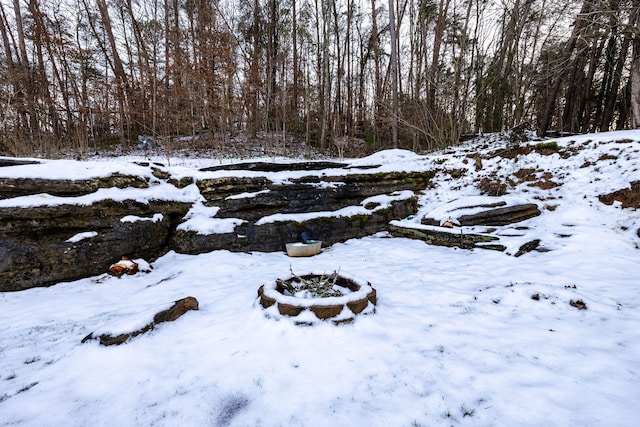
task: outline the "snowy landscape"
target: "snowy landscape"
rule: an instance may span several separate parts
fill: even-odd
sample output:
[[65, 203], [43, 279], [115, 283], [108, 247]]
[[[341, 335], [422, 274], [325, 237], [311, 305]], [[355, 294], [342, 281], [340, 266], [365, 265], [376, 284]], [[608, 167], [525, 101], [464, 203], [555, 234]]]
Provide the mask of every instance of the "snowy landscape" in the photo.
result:
[[[553, 139], [559, 152], [544, 155], [533, 149], [511, 158], [493, 154], [508, 150], [509, 140], [496, 133], [440, 152], [421, 155], [402, 150], [386, 150], [362, 159], [344, 159], [353, 165], [377, 165], [379, 171], [438, 171], [432, 186], [419, 193], [419, 213], [394, 223], [423, 230], [422, 218], [446, 219], [460, 207], [490, 203], [495, 197], [483, 194], [478, 184], [483, 178], [510, 183], [501, 199], [508, 203], [536, 203], [541, 211], [540, 216], [495, 230], [506, 250], [466, 249], [428, 245], [424, 241], [393, 237], [386, 232], [325, 247], [318, 256], [292, 259], [284, 251], [241, 253], [216, 251], [195, 256], [170, 252], [153, 262], [137, 260], [146, 272], [118, 277], [106, 274], [44, 288], [0, 293], [0, 426], [626, 426], [637, 426], [636, 405], [640, 398], [640, 219], [636, 208], [602, 204], [598, 197], [627, 187], [640, 179], [640, 131], [621, 131]], [[293, 273], [338, 272], [369, 282], [378, 291], [375, 309], [347, 324], [324, 322], [304, 327], [285, 317], [269, 316], [258, 302], [257, 288], [266, 283]], [[162, 161], [174, 176], [207, 177], [231, 172], [201, 172], [199, 168], [221, 163], [215, 159], [173, 158], [168, 166], [162, 157], [132, 156], [118, 159], [99, 158], [88, 161], [52, 160], [39, 164], [0, 168], [2, 177], [80, 178], [107, 175], [115, 171], [144, 173], [135, 161]], [[185, 227], [208, 233], [232, 231], [237, 221], [215, 218], [215, 209], [203, 206], [194, 184], [181, 189], [160, 183], [147, 189], [103, 189], [73, 201], [80, 204], [103, 198], [168, 198], [194, 203]], [[94, 331], [119, 331], [144, 325], [154, 314], [187, 295], [198, 299], [199, 309], [116, 346], [102, 346], [96, 341], [80, 342]], [[44, 194], [0, 200], [1, 207], [59, 204], [65, 198]], [[322, 171], [268, 172], [269, 180], [281, 180]], [[536, 238], [541, 241], [536, 250], [514, 257], [519, 248]], [[513, 173], [532, 168], [533, 180], [518, 180]], [[464, 233], [485, 232], [487, 227], [462, 227]], [[89, 231], [69, 239], [91, 239], [96, 235]], [[473, 159], [477, 153], [483, 158], [481, 168]], [[520, 147], [535, 146], [540, 141], [530, 141]]]

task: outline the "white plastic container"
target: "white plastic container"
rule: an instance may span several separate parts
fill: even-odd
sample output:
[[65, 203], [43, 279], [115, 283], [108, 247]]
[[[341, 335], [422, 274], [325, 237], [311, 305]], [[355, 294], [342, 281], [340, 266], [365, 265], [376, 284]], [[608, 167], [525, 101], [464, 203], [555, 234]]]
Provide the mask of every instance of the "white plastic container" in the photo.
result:
[[307, 257], [312, 256], [317, 254], [321, 252], [322, 241], [309, 240], [304, 243], [300, 242], [296, 243], [290, 243], [286, 244], [286, 249], [288, 256], [293, 257]]

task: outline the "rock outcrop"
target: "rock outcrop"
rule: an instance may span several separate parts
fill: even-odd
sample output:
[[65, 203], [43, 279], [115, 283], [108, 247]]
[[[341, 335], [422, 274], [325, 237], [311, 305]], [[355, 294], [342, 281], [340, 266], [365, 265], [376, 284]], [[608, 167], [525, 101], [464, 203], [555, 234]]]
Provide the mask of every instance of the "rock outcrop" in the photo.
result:
[[[70, 198], [66, 204], [47, 204], [25, 207], [4, 203], [0, 211], [0, 291], [15, 291], [88, 277], [106, 272], [112, 264], [124, 257], [150, 259], [163, 249], [192, 254], [222, 249], [237, 251], [283, 251], [286, 243], [298, 241], [303, 230], [326, 245], [375, 233], [386, 229], [390, 220], [403, 218], [417, 212], [415, 192], [429, 187], [433, 172], [367, 172], [368, 167], [348, 168], [342, 163], [324, 162], [273, 164], [256, 162], [206, 169], [217, 177], [197, 179], [188, 176], [175, 179], [160, 165], [138, 165], [152, 168], [152, 177], [114, 173], [105, 177], [80, 180], [29, 178], [0, 178], [0, 200], [42, 194]], [[73, 204], [73, 198], [93, 193], [102, 188], [138, 188], [153, 195], [153, 185], [168, 184], [179, 190], [195, 183], [206, 207], [215, 207], [215, 219], [234, 219], [236, 225], [229, 231], [206, 234], [178, 227], [198, 198], [195, 191], [191, 202], [166, 200], [148, 201], [100, 199], [89, 204]], [[304, 171], [323, 171], [275, 182], [268, 178], [270, 172], [283, 170]], [[245, 175], [230, 172], [238, 170], [250, 171]], [[264, 176], [256, 176], [255, 171], [266, 171]], [[24, 164], [16, 160], [6, 166]]]
[[430, 172], [392, 172], [394, 173], [353, 174], [326, 176], [308, 176], [291, 179], [286, 183], [275, 183], [264, 177], [227, 177], [198, 180], [197, 185], [208, 206], [216, 206], [221, 207], [216, 217], [225, 218], [232, 217], [250, 221], [254, 221], [273, 214], [304, 213], [324, 211], [333, 211], [349, 206], [356, 206], [367, 197], [395, 192], [401, 190], [423, 190], [428, 186], [434, 174]]
[[[539, 216], [541, 212], [536, 203], [524, 203], [524, 199], [508, 197], [473, 196], [454, 200], [436, 207], [432, 210], [423, 214], [418, 225], [415, 220], [409, 221], [394, 221], [388, 229], [393, 236], [417, 239], [433, 245], [455, 247], [466, 249], [478, 248], [509, 252], [505, 243], [501, 238], [517, 237], [510, 233], [501, 232], [502, 228]], [[515, 256], [519, 256], [532, 250], [537, 250], [540, 240], [521, 247]], [[524, 230], [528, 227], [515, 227]]]
[[[330, 176], [308, 176], [290, 180], [287, 184], [273, 182], [264, 177], [251, 178], [228, 177], [199, 180], [197, 185], [207, 205], [219, 207], [216, 218], [235, 218], [244, 221], [231, 232], [216, 234], [199, 234], [195, 231], [177, 230], [171, 241], [171, 247], [182, 253], [195, 254], [220, 249], [235, 251], [282, 251], [286, 243], [299, 241], [301, 232], [306, 231], [316, 240], [321, 240], [328, 245], [349, 239], [372, 234], [386, 229], [389, 221], [406, 217], [417, 212], [417, 200], [412, 192], [428, 188], [433, 172], [395, 172], [391, 173], [362, 174], [364, 173]], [[381, 206], [375, 202], [364, 205], [362, 214], [330, 214], [348, 206], [360, 206], [368, 197], [395, 193], [403, 190], [411, 190], [411, 195], [393, 200], [388, 206]], [[259, 221], [275, 214], [307, 214], [316, 212], [324, 212], [329, 214], [305, 219], [282, 219], [270, 221]]]
[[350, 239], [370, 235], [387, 229], [389, 222], [394, 219], [399, 219], [415, 213], [417, 209], [417, 200], [414, 196], [406, 199], [392, 202], [390, 207], [371, 211], [367, 213], [348, 216], [325, 216], [299, 221], [291, 220], [277, 221], [261, 224], [245, 223], [238, 226], [230, 233], [202, 235], [192, 231], [177, 230], [170, 242], [170, 247], [180, 253], [195, 254], [222, 249], [233, 251], [264, 251], [268, 252], [284, 250], [286, 243], [299, 241], [301, 232], [306, 231], [316, 240], [321, 240], [325, 246]]
[[[0, 233], [2, 240], [0, 247], [0, 291], [14, 291], [39, 286], [48, 286], [58, 282], [74, 280], [106, 272], [110, 265], [124, 255], [134, 258], [150, 258], [167, 244], [175, 223], [188, 211], [190, 205], [182, 202], [164, 201], [152, 201], [145, 203], [129, 200], [118, 202], [106, 199], [87, 206], [77, 205], [57, 205], [29, 207], [0, 207]], [[80, 233], [88, 233], [84, 239]]]

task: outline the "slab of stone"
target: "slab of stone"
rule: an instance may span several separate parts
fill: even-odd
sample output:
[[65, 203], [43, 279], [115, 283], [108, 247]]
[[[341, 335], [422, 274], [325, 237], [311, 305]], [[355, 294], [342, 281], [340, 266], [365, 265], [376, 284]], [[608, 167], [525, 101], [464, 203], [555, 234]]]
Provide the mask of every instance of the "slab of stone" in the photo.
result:
[[538, 248], [541, 242], [540, 239], [535, 239], [520, 246], [519, 250], [516, 252], [515, 257], [519, 257]]
[[494, 236], [478, 234], [461, 233], [459, 229], [457, 231], [444, 231], [447, 229], [438, 230], [431, 228], [415, 228], [403, 227], [393, 224], [389, 224], [389, 230], [390, 234], [395, 237], [402, 237], [420, 240], [424, 241], [429, 244], [438, 246], [457, 247], [465, 249], [479, 248], [493, 250], [503, 251], [507, 248], [494, 242], [500, 239]]
[[364, 173], [324, 176], [310, 175], [292, 179], [286, 184], [273, 182], [266, 177], [223, 177], [200, 179], [196, 183], [208, 206], [217, 206], [219, 210], [216, 216], [220, 218], [238, 218], [251, 222], [276, 213], [304, 213], [336, 210], [349, 206], [358, 206], [362, 200], [372, 196], [404, 190], [420, 191], [428, 188], [435, 173], [428, 171], [426, 172], [389, 172], [368, 174]]
[[0, 177], [0, 199], [5, 199], [15, 197], [46, 193], [54, 196], [71, 197], [84, 195], [92, 193], [102, 188], [125, 188], [129, 187], [138, 188], [148, 188], [149, 184], [147, 179], [137, 176], [114, 173], [106, 177], [101, 177], [84, 180], [58, 179], [34, 178], [14, 178]]
[[17, 166], [24, 165], [28, 165], [39, 164], [42, 163], [36, 160], [16, 159], [12, 158], [0, 158], [0, 167]]
[[208, 167], [199, 170], [204, 172], [219, 171], [236, 171], [240, 170], [247, 171], [272, 172], [314, 170], [320, 170], [336, 168], [344, 168], [350, 166], [346, 163], [341, 163], [325, 161], [307, 162], [281, 163], [263, 162], [250, 162], [238, 163]]
[[476, 214], [459, 216], [458, 220], [462, 226], [473, 226], [477, 225], [490, 226], [499, 226], [511, 224], [523, 221], [540, 215], [541, 213], [536, 204], [524, 204], [505, 207], [501, 207], [480, 212]]
[[[509, 206], [504, 206], [506, 202], [496, 202], [495, 204], [491, 204], [476, 206], [461, 207], [451, 211], [451, 217], [457, 219], [461, 226], [500, 226], [507, 225], [524, 221], [540, 215], [541, 212], [536, 204], [521, 204]], [[454, 211], [466, 209], [477, 208], [487, 207], [488, 209], [472, 214], [456, 216]], [[441, 221], [435, 218], [422, 218], [421, 223], [425, 225], [440, 225]]]
[[93, 332], [84, 337], [81, 342], [84, 343], [91, 340], [99, 340], [100, 344], [104, 346], [117, 345], [123, 344], [130, 339], [143, 334], [155, 328], [158, 324], [170, 321], [174, 321], [190, 310], [199, 310], [199, 303], [196, 298], [189, 296], [176, 301], [171, 307], [156, 314], [151, 322], [141, 328], [133, 331], [116, 334], [105, 333], [101, 334], [97, 334]]

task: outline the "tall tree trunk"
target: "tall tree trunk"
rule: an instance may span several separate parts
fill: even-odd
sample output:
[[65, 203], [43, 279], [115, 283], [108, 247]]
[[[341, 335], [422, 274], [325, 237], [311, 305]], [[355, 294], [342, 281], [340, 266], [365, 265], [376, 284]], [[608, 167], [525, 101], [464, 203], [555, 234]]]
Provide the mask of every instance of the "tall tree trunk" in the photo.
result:
[[111, 25], [111, 21], [107, 7], [106, 0], [96, 0], [102, 22], [110, 48], [114, 74], [116, 82], [118, 102], [120, 111], [120, 121], [119, 132], [120, 142], [124, 144], [125, 140], [125, 130], [128, 126], [127, 96], [128, 88], [128, 81], [115, 39]]
[[274, 131], [278, 129], [277, 105], [277, 79], [279, 48], [279, 11], [278, 7], [279, 3], [277, 0], [269, 0], [268, 4], [267, 39], [267, 43], [266, 88], [266, 95], [267, 127], [270, 131]]
[[[631, 126], [636, 129], [640, 129], [640, 34], [636, 33], [633, 42], [633, 57], [631, 65], [630, 78], [630, 93], [631, 115]], [[638, 23], [640, 13], [636, 10], [634, 23]]]
[[252, 34], [253, 48], [251, 55], [251, 63], [248, 76], [250, 119], [250, 132], [253, 137], [255, 137], [259, 128], [258, 96], [260, 75], [259, 68], [260, 46], [260, 20], [259, 1], [255, 0], [253, 2], [253, 18], [251, 36]]
[[[69, 101], [69, 92], [63, 89], [65, 84], [61, 77], [58, 65], [55, 59], [55, 53], [52, 46], [50, 30], [47, 27], [43, 18], [43, 14], [40, 10], [40, 6], [37, 0], [29, 0], [29, 10], [34, 20], [35, 26], [34, 43], [36, 47], [38, 62], [38, 70], [40, 85], [39, 91], [45, 99], [45, 102], [48, 108], [53, 134], [56, 139], [60, 138], [62, 131], [58, 113], [55, 103], [50, 93], [48, 77], [45, 65], [45, 61], [42, 49], [44, 47], [47, 51], [48, 57], [48, 61], [55, 79], [61, 89], [61, 93], [67, 114], [68, 118], [71, 119], [71, 115]], [[69, 119], [67, 126], [71, 123]]]
[[9, 33], [7, 29], [8, 25], [7, 24], [6, 15], [2, 3], [0, 3], [0, 31], [2, 38], [4, 48], [4, 52], [8, 67], [9, 75], [11, 75], [14, 70], [15, 65], [13, 57], [13, 53], [11, 49], [11, 43], [9, 37]]
[[[465, 114], [466, 105], [462, 101], [460, 97], [461, 86], [461, 82], [463, 74], [463, 66], [468, 45], [469, 36], [467, 36], [469, 26], [472, 7], [472, 1], [468, 1], [462, 32], [460, 36], [460, 52], [459, 57], [455, 59], [454, 78], [453, 94], [452, 115], [455, 121], [460, 124], [463, 123]], [[460, 133], [463, 130], [459, 129]]]
[[371, 41], [373, 53], [374, 65], [374, 72], [375, 88], [373, 96], [373, 142], [376, 143], [378, 138], [377, 132], [379, 116], [382, 83], [380, 67], [380, 48], [377, 20], [376, 0], [371, 0], [371, 12], [372, 28]]
[[353, 136], [355, 134], [354, 111], [354, 88], [352, 88], [353, 80], [353, 65], [352, 42], [352, 31], [353, 13], [354, 5], [353, 0], [347, 0], [347, 21], [345, 39], [346, 72], [347, 79], [346, 82], [347, 88], [346, 115], [346, 119], [349, 129], [348, 134]]
[[293, 73], [292, 88], [292, 106], [294, 117], [296, 123], [299, 116], [299, 78], [300, 70], [299, 72], [298, 43], [298, 35], [297, 12], [297, 0], [292, 0], [292, 43], [293, 47], [292, 58]]
[[427, 98], [428, 106], [433, 116], [435, 113], [435, 106], [436, 90], [438, 83], [438, 76], [440, 57], [440, 53], [448, 11], [451, 0], [440, 0], [439, 4], [438, 13], [433, 41], [433, 50], [428, 85], [429, 89]]
[[634, 58], [631, 65], [631, 74], [630, 78], [631, 84], [631, 94], [630, 98], [632, 120], [631, 121], [631, 128], [640, 129], [640, 41], [634, 44], [639, 45], [635, 49], [637, 53], [634, 54]]
[[332, 7], [335, 44], [336, 59], [335, 63], [336, 71], [336, 79], [335, 87], [336, 93], [334, 103], [335, 103], [334, 112], [337, 118], [336, 129], [333, 129], [335, 136], [344, 135], [345, 131], [346, 123], [344, 124], [342, 94], [342, 84], [344, 68], [343, 67], [343, 53], [341, 48], [340, 25], [339, 17], [336, 0], [331, 0], [330, 2]]
[[588, 132], [592, 125], [592, 113], [594, 101], [592, 95], [592, 90], [595, 74], [598, 69], [598, 65], [606, 40], [594, 40], [593, 44], [597, 44], [597, 46], [591, 50], [587, 72], [583, 83], [582, 94], [584, 101], [579, 112], [579, 117], [581, 125], [580, 131], [584, 133]]
[[598, 41], [596, 35], [595, 26], [590, 26], [576, 43], [576, 50], [575, 57], [571, 63], [570, 73], [566, 72], [569, 78], [567, 79], [564, 100], [564, 110], [562, 116], [562, 131], [573, 133], [579, 132], [580, 127], [579, 118], [580, 108], [586, 101], [584, 94], [584, 87], [586, 83], [585, 69], [587, 65], [587, 61], [590, 51], [598, 48]]
[[395, 0], [389, 0], [389, 21], [390, 33], [391, 55], [390, 59], [391, 63], [391, 79], [392, 101], [392, 120], [391, 124], [392, 128], [392, 148], [398, 148], [398, 65], [397, 42], [395, 14]]
[[25, 106], [19, 111], [19, 115], [22, 116], [24, 125], [26, 125], [30, 141], [33, 142], [34, 137], [39, 131], [38, 118], [36, 117], [34, 89], [25, 41], [24, 26], [22, 18], [22, 14], [19, 0], [13, 0], [16, 24], [16, 28], [18, 39], [18, 51], [16, 54], [19, 66], [18, 75], [18, 79], [21, 83], [23, 89]]
[[[4, 52], [7, 63], [6, 75], [7, 81], [11, 83], [14, 94], [19, 91], [19, 85], [15, 78], [16, 70], [16, 65], [13, 58], [13, 54], [10, 41], [6, 16], [2, 3], [0, 3], [0, 31], [4, 48]], [[0, 123], [0, 131], [4, 131], [8, 118], [8, 114], [5, 114]], [[11, 96], [7, 101], [6, 109], [9, 111], [13, 102]]]
[[613, 73], [611, 85], [605, 102], [602, 119], [601, 130], [610, 130], [614, 115], [616, 104], [619, 98], [620, 93], [620, 85], [624, 67], [627, 62], [628, 51], [631, 40], [628, 36], [624, 38], [618, 57], [617, 63]]
[[322, 57], [321, 84], [321, 97], [320, 104], [322, 113], [321, 122], [321, 129], [320, 138], [322, 152], [326, 150], [330, 130], [329, 128], [331, 121], [330, 107], [331, 87], [330, 69], [329, 46], [330, 39], [329, 35], [330, 19], [329, 7], [328, 2], [322, 0], [322, 44], [321, 59]]
[[[594, 7], [590, 0], [585, 0], [579, 13], [574, 22], [573, 29], [570, 38], [566, 43], [561, 56], [560, 64], [567, 64], [575, 48], [579, 36], [583, 29], [589, 23], [588, 16]], [[565, 73], [564, 70], [560, 70], [553, 83], [548, 94], [539, 127], [540, 133], [543, 137], [549, 128], [553, 115], [556, 99]]]
[[135, 41], [138, 60], [137, 59], [138, 71], [140, 78], [140, 82], [137, 96], [135, 98], [136, 104], [133, 109], [140, 110], [135, 113], [141, 117], [141, 124], [143, 129], [148, 129], [149, 125], [147, 117], [149, 106], [149, 95], [148, 91], [153, 79], [152, 67], [150, 66], [149, 49], [142, 33], [141, 25], [134, 13], [132, 5], [132, 0], [126, 0], [125, 9], [130, 19]]

